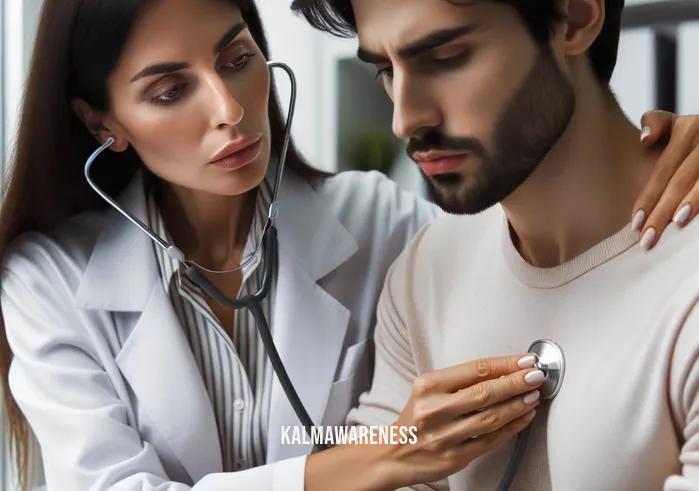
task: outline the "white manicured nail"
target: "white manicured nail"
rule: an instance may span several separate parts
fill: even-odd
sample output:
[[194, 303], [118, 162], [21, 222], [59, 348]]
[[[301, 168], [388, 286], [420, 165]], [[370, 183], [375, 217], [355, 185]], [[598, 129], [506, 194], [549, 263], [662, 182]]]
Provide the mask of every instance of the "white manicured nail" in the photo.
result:
[[643, 210], [639, 210], [635, 215], [632, 222], [631, 229], [633, 231], [639, 231], [641, 228], [645, 220], [646, 216], [645, 211]]
[[537, 401], [540, 397], [540, 393], [537, 389], [525, 395], [523, 399], [523, 402], [528, 405], [532, 404]]
[[653, 242], [655, 238], [656, 234], [655, 228], [651, 227], [646, 230], [641, 239], [640, 244], [642, 248], [648, 250], [650, 246]]
[[528, 413], [524, 416], [525, 423], [526, 422], [532, 421], [536, 414], [536, 410], [534, 409], [533, 409]]
[[517, 365], [518, 363], [519, 368], [531, 368], [535, 366], [536, 361], [536, 357], [533, 355], [526, 355], [519, 359]]
[[525, 380], [528, 384], [533, 385], [535, 385], [541, 382], [545, 379], [545, 375], [543, 371], [540, 370], [536, 370], [525, 375]]
[[684, 224], [688, 219], [692, 209], [690, 204], [685, 204], [677, 213], [673, 219], [674, 222], [679, 225]]
[[646, 126], [644, 127], [643, 127], [640, 138], [641, 142], [642, 142], [650, 135], [652, 131], [650, 127]]

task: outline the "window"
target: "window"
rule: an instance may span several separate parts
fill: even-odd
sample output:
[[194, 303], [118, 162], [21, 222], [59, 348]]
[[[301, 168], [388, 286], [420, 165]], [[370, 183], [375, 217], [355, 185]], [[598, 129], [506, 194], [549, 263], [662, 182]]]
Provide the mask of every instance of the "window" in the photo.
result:
[[[37, 24], [39, 12], [42, 4], [42, 0], [0, 0], [0, 148], [2, 152], [0, 163], [0, 189], [4, 188], [4, 179], [7, 172], [7, 158], [12, 145], [17, 123], [17, 117]], [[4, 425], [0, 424], [0, 437], [3, 443], [0, 447], [0, 491], [16, 491], [16, 475], [14, 471], [14, 461], [8, 451], [5, 439]], [[0, 418], [5, 418], [0, 404]]]

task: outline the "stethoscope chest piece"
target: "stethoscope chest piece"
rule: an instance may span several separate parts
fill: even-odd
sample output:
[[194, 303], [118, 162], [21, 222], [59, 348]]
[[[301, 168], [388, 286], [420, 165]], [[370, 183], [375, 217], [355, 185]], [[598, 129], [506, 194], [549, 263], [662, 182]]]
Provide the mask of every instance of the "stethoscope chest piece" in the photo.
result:
[[541, 399], [546, 400], [554, 398], [558, 393], [562, 385], [565, 372], [565, 360], [563, 351], [559, 345], [552, 341], [547, 339], [536, 340], [529, 348], [528, 352], [536, 355], [538, 359], [536, 367], [544, 372], [546, 377], [542, 385], [539, 389]]

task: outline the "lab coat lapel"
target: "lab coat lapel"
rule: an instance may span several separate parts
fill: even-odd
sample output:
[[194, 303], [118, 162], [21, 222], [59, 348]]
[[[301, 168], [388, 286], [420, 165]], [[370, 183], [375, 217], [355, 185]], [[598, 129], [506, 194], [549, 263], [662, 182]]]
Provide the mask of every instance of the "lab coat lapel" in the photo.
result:
[[[276, 345], [289, 377], [314, 424], [321, 424], [343, 344], [350, 316], [350, 311], [321, 287], [318, 281], [339, 266], [355, 253], [358, 247], [354, 239], [306, 182], [288, 172], [284, 177], [285, 184], [280, 191], [280, 209], [278, 221], [279, 257], [278, 280], [275, 299], [273, 333]], [[283, 445], [281, 431], [282, 427], [298, 427], [303, 432], [302, 426], [275, 375], [272, 394], [267, 459], [272, 462], [309, 453], [313, 446], [306, 444]]]
[[208, 474], [222, 471], [221, 451], [215, 418], [208, 394], [201, 379], [200, 372], [181, 327], [161, 284], [156, 281], [148, 302], [131, 334], [117, 358], [117, 363], [139, 400], [144, 410], [153, 420], [157, 430], [168, 443], [194, 482]]
[[[152, 420], [156, 430], [166, 441], [194, 482], [211, 472], [220, 472], [222, 467], [219, 438], [213, 410], [190, 347], [160, 281], [151, 240], [133, 224], [114, 211], [109, 213], [103, 234], [98, 240], [76, 295], [76, 304], [79, 308], [108, 310], [116, 313], [115, 319], [130, 318], [123, 312], [141, 312], [135, 324], [117, 322], [117, 329], [129, 329], [130, 333], [116, 358], [118, 366], [134, 392], [142, 409]], [[145, 221], [146, 208], [142, 177], [138, 174], [119, 200], [120, 204], [140, 220]]]

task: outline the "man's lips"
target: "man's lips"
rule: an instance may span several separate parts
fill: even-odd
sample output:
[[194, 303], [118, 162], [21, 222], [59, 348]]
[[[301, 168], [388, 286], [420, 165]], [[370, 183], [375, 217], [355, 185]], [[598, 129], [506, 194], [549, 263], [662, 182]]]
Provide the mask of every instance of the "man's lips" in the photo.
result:
[[413, 158], [419, 165], [425, 174], [429, 176], [455, 172], [463, 163], [468, 153], [460, 152], [431, 151], [426, 152], [415, 152], [412, 154]]
[[458, 157], [464, 156], [468, 152], [460, 151], [442, 151], [432, 150], [423, 152], [417, 151], [412, 153], [412, 158], [419, 163], [436, 161], [440, 159]]

